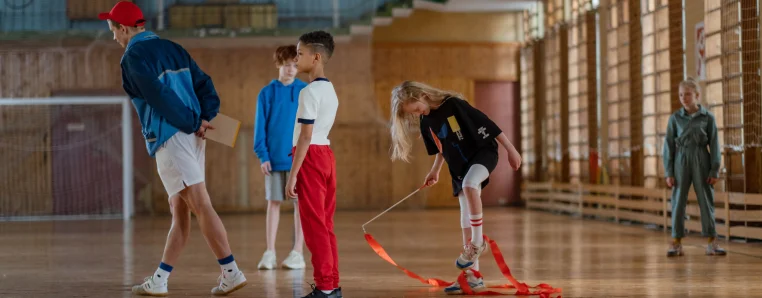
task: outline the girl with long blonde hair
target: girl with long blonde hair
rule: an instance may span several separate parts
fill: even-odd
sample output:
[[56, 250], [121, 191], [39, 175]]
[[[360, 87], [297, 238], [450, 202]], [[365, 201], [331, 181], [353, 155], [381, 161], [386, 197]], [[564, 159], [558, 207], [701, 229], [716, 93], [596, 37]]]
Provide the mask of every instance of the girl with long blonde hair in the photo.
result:
[[[463, 234], [464, 249], [455, 262], [457, 268], [466, 271], [469, 283], [472, 288], [484, 287], [483, 281], [472, 270], [478, 270], [478, 258], [486, 248], [482, 230], [483, 216], [482, 212], [481, 189], [488, 184], [490, 174], [496, 167], [498, 160], [498, 142], [507, 150], [509, 164], [515, 170], [519, 169], [521, 162], [521, 156], [499, 127], [483, 113], [469, 104], [462, 96], [454, 92], [441, 90], [419, 82], [406, 81], [393, 89], [391, 103], [391, 132], [393, 148], [392, 160], [409, 161], [412, 145], [409, 134], [414, 131], [413, 126], [417, 124], [428, 154], [436, 156], [434, 164], [424, 180], [425, 187], [437, 183], [442, 165], [446, 160], [452, 179], [453, 196], [459, 198], [461, 213], [461, 226]], [[459, 285], [455, 283], [444, 290], [452, 294], [461, 293]]]

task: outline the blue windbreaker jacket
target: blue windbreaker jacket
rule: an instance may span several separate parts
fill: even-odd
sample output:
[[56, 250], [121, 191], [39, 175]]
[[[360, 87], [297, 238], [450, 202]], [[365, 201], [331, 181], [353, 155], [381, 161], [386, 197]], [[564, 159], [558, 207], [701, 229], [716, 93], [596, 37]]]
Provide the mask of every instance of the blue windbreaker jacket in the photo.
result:
[[186, 50], [174, 42], [160, 38], [152, 32], [144, 31], [133, 37], [128, 44], [121, 61], [123, 88], [130, 97], [140, 120], [149, 156], [154, 157], [157, 150], [178, 131], [189, 134], [199, 130], [202, 120], [210, 121], [219, 113], [220, 101], [210, 77], [201, 70]]

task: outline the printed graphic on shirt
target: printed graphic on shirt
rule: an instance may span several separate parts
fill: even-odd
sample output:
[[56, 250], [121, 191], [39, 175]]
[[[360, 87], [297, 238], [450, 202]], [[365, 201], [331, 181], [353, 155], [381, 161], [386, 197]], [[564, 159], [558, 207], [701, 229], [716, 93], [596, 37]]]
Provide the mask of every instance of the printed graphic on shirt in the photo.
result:
[[[447, 141], [447, 137], [449, 133], [448, 130], [447, 124], [443, 123], [437, 134], [438, 139], [443, 141]], [[457, 133], [461, 132], [457, 122], [453, 116], [448, 118], [452, 120], [448, 122], [450, 122], [451, 127], [458, 127], [453, 129], [454, 131], [457, 129], [456, 135], [458, 135], [459, 139], [462, 140], [462, 136]], [[456, 149], [459, 153], [461, 158], [465, 161], [468, 161], [465, 155], [458, 144], [454, 142], [450, 141], [452, 147]], [[440, 152], [442, 152], [440, 146]]]
[[442, 151], [442, 146], [440, 141], [437, 137], [433, 130], [430, 127], [429, 130], [430, 131], [432, 136], [432, 140], [434, 141], [439, 153], [443, 152]]
[[448, 122], [449, 123], [452, 130], [456, 135], [459, 138], [457, 139], [461, 141], [464, 139], [459, 125], [455, 117], [456, 116], [451, 116], [447, 118]]
[[485, 138], [489, 137], [489, 133], [486, 132], [486, 127], [483, 126], [478, 129], [478, 134], [482, 135], [483, 136], [482, 139], [487, 139]]
[[440, 140], [446, 140], [446, 139], [448, 135], [448, 130], [446, 125], [444, 124], [443, 123], [437, 135], [437, 138], [438, 136]]
[[465, 101], [459, 98], [451, 97], [444, 101], [438, 109], [432, 109], [429, 115], [421, 115], [420, 130], [428, 154], [433, 155], [441, 153], [451, 170], [451, 177], [461, 179], [465, 174], [472, 159], [479, 158], [480, 154], [497, 152], [497, 144], [494, 138], [502, 132], [485, 114], [471, 106]]

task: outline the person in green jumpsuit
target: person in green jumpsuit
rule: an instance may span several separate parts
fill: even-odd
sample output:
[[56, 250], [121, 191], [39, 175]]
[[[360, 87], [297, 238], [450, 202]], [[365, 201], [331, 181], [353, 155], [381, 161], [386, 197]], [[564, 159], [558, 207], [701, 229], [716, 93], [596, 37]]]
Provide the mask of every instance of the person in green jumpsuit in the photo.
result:
[[719, 179], [719, 171], [721, 156], [715, 117], [704, 107], [699, 104], [700, 94], [700, 86], [694, 81], [690, 79], [679, 83], [679, 95], [683, 108], [672, 114], [669, 120], [663, 150], [663, 160], [666, 176], [666, 184], [673, 189], [671, 198], [672, 208], [672, 236], [674, 240], [667, 253], [668, 257], [683, 255], [681, 240], [684, 236], [685, 230], [684, 222], [686, 205], [689, 191], [692, 184], [696, 193], [701, 215], [702, 236], [710, 238], [706, 251], [706, 255], [725, 255], [726, 253], [716, 242], [717, 233], [715, 227], [714, 204], [714, 185]]

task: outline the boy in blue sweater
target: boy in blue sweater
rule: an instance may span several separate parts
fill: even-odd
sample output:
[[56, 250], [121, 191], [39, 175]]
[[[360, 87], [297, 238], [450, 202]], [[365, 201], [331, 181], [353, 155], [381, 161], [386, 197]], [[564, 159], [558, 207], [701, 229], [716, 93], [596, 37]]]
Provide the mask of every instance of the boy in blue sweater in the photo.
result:
[[[275, 243], [279, 221], [280, 205], [286, 199], [284, 194], [285, 184], [289, 176], [292, 162], [291, 154], [292, 140], [300, 91], [307, 85], [295, 77], [297, 73], [296, 62], [297, 51], [295, 45], [278, 47], [274, 55], [275, 64], [279, 71], [279, 78], [272, 81], [260, 91], [257, 101], [257, 106], [255, 119], [254, 150], [261, 163], [261, 170], [265, 177], [265, 190], [268, 203], [266, 222], [266, 242], [267, 248], [258, 265], [259, 269], [274, 269], [277, 265], [275, 249]], [[303, 256], [304, 237], [299, 216], [298, 204], [294, 200], [294, 247], [282, 264], [285, 269], [305, 269], [305, 262]]]
[[207, 129], [214, 129], [209, 123], [219, 112], [220, 101], [210, 77], [203, 72], [188, 53], [179, 45], [170, 41], [161, 39], [153, 33], [144, 29], [145, 20], [140, 9], [132, 2], [118, 2], [111, 11], [99, 15], [100, 20], [107, 20], [116, 41], [126, 49], [121, 61], [123, 88], [130, 97], [140, 120], [149, 155], [156, 158], [159, 175], [168, 194], [172, 220], [161, 263], [153, 275], [146, 278], [143, 283], [132, 288], [134, 294], [152, 296], [168, 296], [167, 280], [183, 248], [188, 241], [191, 224], [191, 211], [196, 215], [200, 228], [210, 247], [216, 256], [223, 272], [218, 279], [219, 285], [210, 291], [215, 295], [226, 295], [246, 285], [246, 279], [237, 266], [231, 251], [223, 223], [212, 206], [204, 181], [205, 142], [204, 136]]

